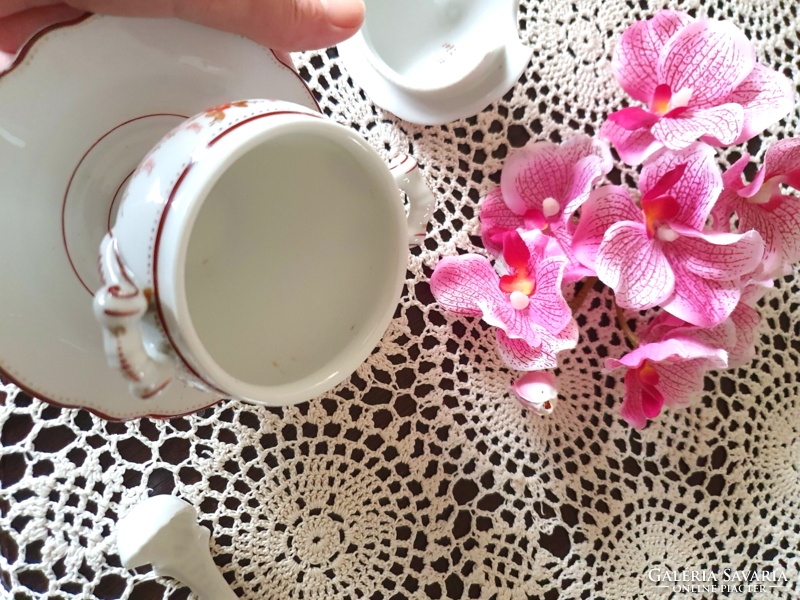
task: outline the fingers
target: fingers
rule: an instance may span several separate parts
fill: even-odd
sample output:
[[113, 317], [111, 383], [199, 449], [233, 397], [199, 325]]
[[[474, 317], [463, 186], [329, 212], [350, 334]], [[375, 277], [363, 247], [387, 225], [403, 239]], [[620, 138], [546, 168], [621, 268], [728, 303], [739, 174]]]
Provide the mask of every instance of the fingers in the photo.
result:
[[66, 0], [72, 9], [56, 0], [0, 0], [0, 53], [13, 53], [29, 37], [38, 30], [52, 23], [73, 18], [85, 11], [124, 16], [161, 17], [175, 16], [204, 25], [243, 35], [261, 44], [277, 50], [292, 51], [316, 49], [333, 45], [356, 34], [363, 20], [365, 7], [362, 0]]
[[61, 2], [61, 0], [0, 0], [0, 18], [6, 17], [24, 11], [35, 8], [57, 4]]
[[67, 6], [63, 4], [57, 4], [26, 10], [0, 19], [0, 69], [4, 68], [7, 62], [30, 37], [40, 30], [52, 24], [73, 19], [81, 15], [82, 11]]
[[[277, 50], [294, 51], [315, 49], [333, 45], [355, 34], [363, 21], [365, 7], [362, 0], [67, 0], [71, 5], [84, 10], [112, 15], [158, 17], [174, 16], [197, 23], [246, 36], [261, 44]], [[15, 2], [21, 2], [30, 0], [7, 0]], [[48, 0], [31, 0], [38, 3]]]
[[365, 9], [362, 0], [258, 0], [253, 3], [255, 10], [252, 21], [248, 21], [247, 36], [262, 44], [276, 49], [290, 51], [308, 50], [332, 46], [354, 35], [362, 24]]

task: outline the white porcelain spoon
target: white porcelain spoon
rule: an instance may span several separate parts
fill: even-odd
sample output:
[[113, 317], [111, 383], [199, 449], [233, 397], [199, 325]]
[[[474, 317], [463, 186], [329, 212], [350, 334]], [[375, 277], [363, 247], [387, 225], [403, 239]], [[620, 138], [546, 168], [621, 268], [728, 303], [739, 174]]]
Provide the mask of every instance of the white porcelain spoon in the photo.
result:
[[117, 547], [123, 566], [131, 570], [151, 563], [157, 575], [171, 577], [186, 585], [202, 600], [238, 600], [237, 596], [223, 578], [211, 556], [209, 548], [210, 531], [197, 523], [197, 514], [194, 508], [184, 501], [173, 496], [163, 495], [149, 498], [138, 505], [117, 524]]

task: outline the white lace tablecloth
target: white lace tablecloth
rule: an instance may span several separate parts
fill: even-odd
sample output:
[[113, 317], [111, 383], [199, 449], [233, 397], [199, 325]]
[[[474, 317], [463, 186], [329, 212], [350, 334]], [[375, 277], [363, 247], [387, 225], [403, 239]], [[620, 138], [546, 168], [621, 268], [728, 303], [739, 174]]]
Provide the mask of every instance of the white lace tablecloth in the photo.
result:
[[[514, 90], [476, 117], [441, 127], [424, 128], [400, 121], [373, 105], [349, 77], [334, 49], [294, 57], [328, 116], [359, 131], [386, 156], [402, 151], [415, 155], [439, 197], [429, 237], [409, 262], [407, 285], [393, 323], [373, 355], [346, 384], [317, 401], [278, 411], [227, 402], [194, 416], [167, 421], [104, 422], [83, 411], [53, 409], [8, 385], [0, 412], [0, 573], [6, 598], [186, 598], [189, 592], [143, 568], [134, 574], [120, 567], [113, 533], [116, 520], [149, 493], [173, 493], [193, 504], [212, 533], [212, 552], [235, 591], [247, 599], [413, 598], [580, 599], [679, 598], [647, 581], [648, 569], [659, 566], [672, 570], [713, 568], [784, 570], [790, 582], [750, 597], [795, 600], [800, 596], [800, 406], [798, 402], [800, 306], [796, 277], [786, 277], [763, 302], [757, 357], [750, 368], [708, 376], [702, 400], [687, 410], [667, 412], [638, 433], [618, 417], [623, 382], [601, 370], [602, 358], [627, 352], [615, 323], [610, 293], [597, 285], [579, 316], [582, 334], [578, 348], [562, 355], [558, 379], [563, 398], [550, 418], [528, 414], [507, 392], [513, 377], [495, 353], [493, 338], [479, 322], [442, 313], [431, 296], [427, 279], [440, 257], [479, 249], [479, 199], [497, 183], [506, 155], [530, 140], [563, 140], [576, 130], [594, 134], [608, 113], [621, 107], [624, 95], [610, 73], [610, 55], [624, 27], [662, 7], [646, 0], [523, 0], [520, 13], [521, 36], [536, 49], [530, 66]], [[760, 59], [800, 83], [798, 8], [791, 0], [685, 1], [665, 3], [697, 15], [732, 19], [751, 36]], [[768, 140], [800, 132], [797, 112], [746, 147], [760, 158]], [[633, 186], [632, 170], [612, 171], [608, 180]], [[731, 162], [740, 151], [721, 153]]]

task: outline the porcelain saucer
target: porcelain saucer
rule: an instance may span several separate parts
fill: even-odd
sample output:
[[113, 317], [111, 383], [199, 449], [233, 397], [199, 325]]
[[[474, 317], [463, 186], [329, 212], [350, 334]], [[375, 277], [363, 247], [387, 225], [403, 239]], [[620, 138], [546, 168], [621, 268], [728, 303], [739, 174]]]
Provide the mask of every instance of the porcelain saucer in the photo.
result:
[[401, 3], [390, 0], [368, 0], [364, 24], [357, 34], [337, 47], [349, 73], [377, 105], [410, 122], [425, 125], [439, 125], [477, 114], [507, 93], [517, 81], [529, 63], [533, 50], [520, 41], [517, 28], [518, 0], [406, 0]]
[[312, 94], [292, 67], [288, 55], [281, 55], [239, 36], [172, 19], [127, 19], [92, 15], [48, 28], [27, 43], [11, 65], [0, 74], [0, 221], [5, 225], [0, 240], [0, 307], [0, 376], [34, 396], [60, 406], [88, 409], [106, 419], [121, 420], [144, 416], [165, 417], [190, 413], [210, 405], [207, 394], [176, 382], [167, 391], [147, 402], [131, 398], [125, 381], [106, 364], [102, 335], [92, 313], [92, 293], [101, 287], [97, 266], [100, 242], [114, 220], [116, 206], [129, 176], [152, 146], [185, 119], [211, 107], [242, 99], [261, 98], [285, 100], [320, 110]]

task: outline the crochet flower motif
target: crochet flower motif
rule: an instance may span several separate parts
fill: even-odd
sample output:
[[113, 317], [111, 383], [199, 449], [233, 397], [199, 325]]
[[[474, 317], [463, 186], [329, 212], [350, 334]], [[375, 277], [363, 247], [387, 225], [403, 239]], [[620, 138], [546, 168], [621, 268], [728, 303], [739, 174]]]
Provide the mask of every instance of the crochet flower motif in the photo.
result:
[[666, 340], [642, 345], [620, 359], [608, 358], [605, 364], [607, 370], [612, 371], [624, 367], [628, 369], [625, 375], [625, 395], [621, 408], [621, 416], [632, 426], [638, 429], [644, 428], [648, 420], [657, 417], [665, 405], [671, 408], [681, 408], [689, 405], [698, 392], [702, 390], [704, 374], [708, 370], [728, 367], [727, 352], [698, 341], [687, 335], [675, 334]]
[[568, 326], [572, 320], [572, 314], [561, 292], [562, 275], [567, 261], [562, 257], [545, 258], [546, 237], [533, 235], [527, 241], [515, 230], [504, 235], [503, 251], [504, 265], [500, 265], [501, 270], [509, 272], [500, 276], [487, 258], [476, 255], [467, 255], [445, 258], [438, 263], [431, 278], [431, 292], [444, 309], [457, 314], [482, 317], [485, 322], [498, 328], [498, 345], [502, 354], [511, 358], [514, 364], [527, 367], [536, 364], [555, 366], [554, 355], [565, 346], [574, 347], [577, 341], [577, 330]]
[[720, 147], [746, 141], [789, 114], [793, 106], [794, 93], [792, 84], [786, 77], [756, 62], [754, 47], [742, 31], [729, 21], [696, 20], [680, 11], [660, 10], [652, 19], [635, 23], [622, 36], [615, 50], [612, 65], [615, 77], [627, 94], [647, 107], [629, 107], [612, 114], [601, 129], [601, 135], [613, 143], [623, 161], [632, 165], [638, 164], [662, 147], [680, 151], [699, 139]]
[[641, 208], [634, 203], [625, 189], [617, 186], [606, 186], [593, 191], [582, 210], [581, 221], [573, 235], [573, 250], [580, 261], [596, 271], [600, 280], [614, 290], [617, 303], [622, 308], [641, 310], [659, 305], [672, 314], [696, 326], [714, 327], [726, 319], [737, 305], [741, 295], [741, 278], [757, 269], [763, 254], [763, 241], [756, 231], [736, 234], [705, 231], [703, 227], [722, 188], [722, 179], [711, 147], [697, 142], [680, 152], [663, 151], [644, 166], [640, 180]]
[[782, 139], [767, 150], [763, 165], [751, 183], [746, 185], [742, 180], [742, 174], [750, 159], [750, 155], [746, 154], [723, 174], [724, 189], [713, 211], [716, 226], [723, 230], [730, 230], [730, 217], [734, 212], [738, 218], [739, 231], [756, 230], [762, 237], [765, 244], [764, 254], [765, 272], [770, 273], [783, 269], [800, 259], [800, 201], [797, 197], [781, 193], [781, 185], [787, 185], [800, 191], [800, 138]]

